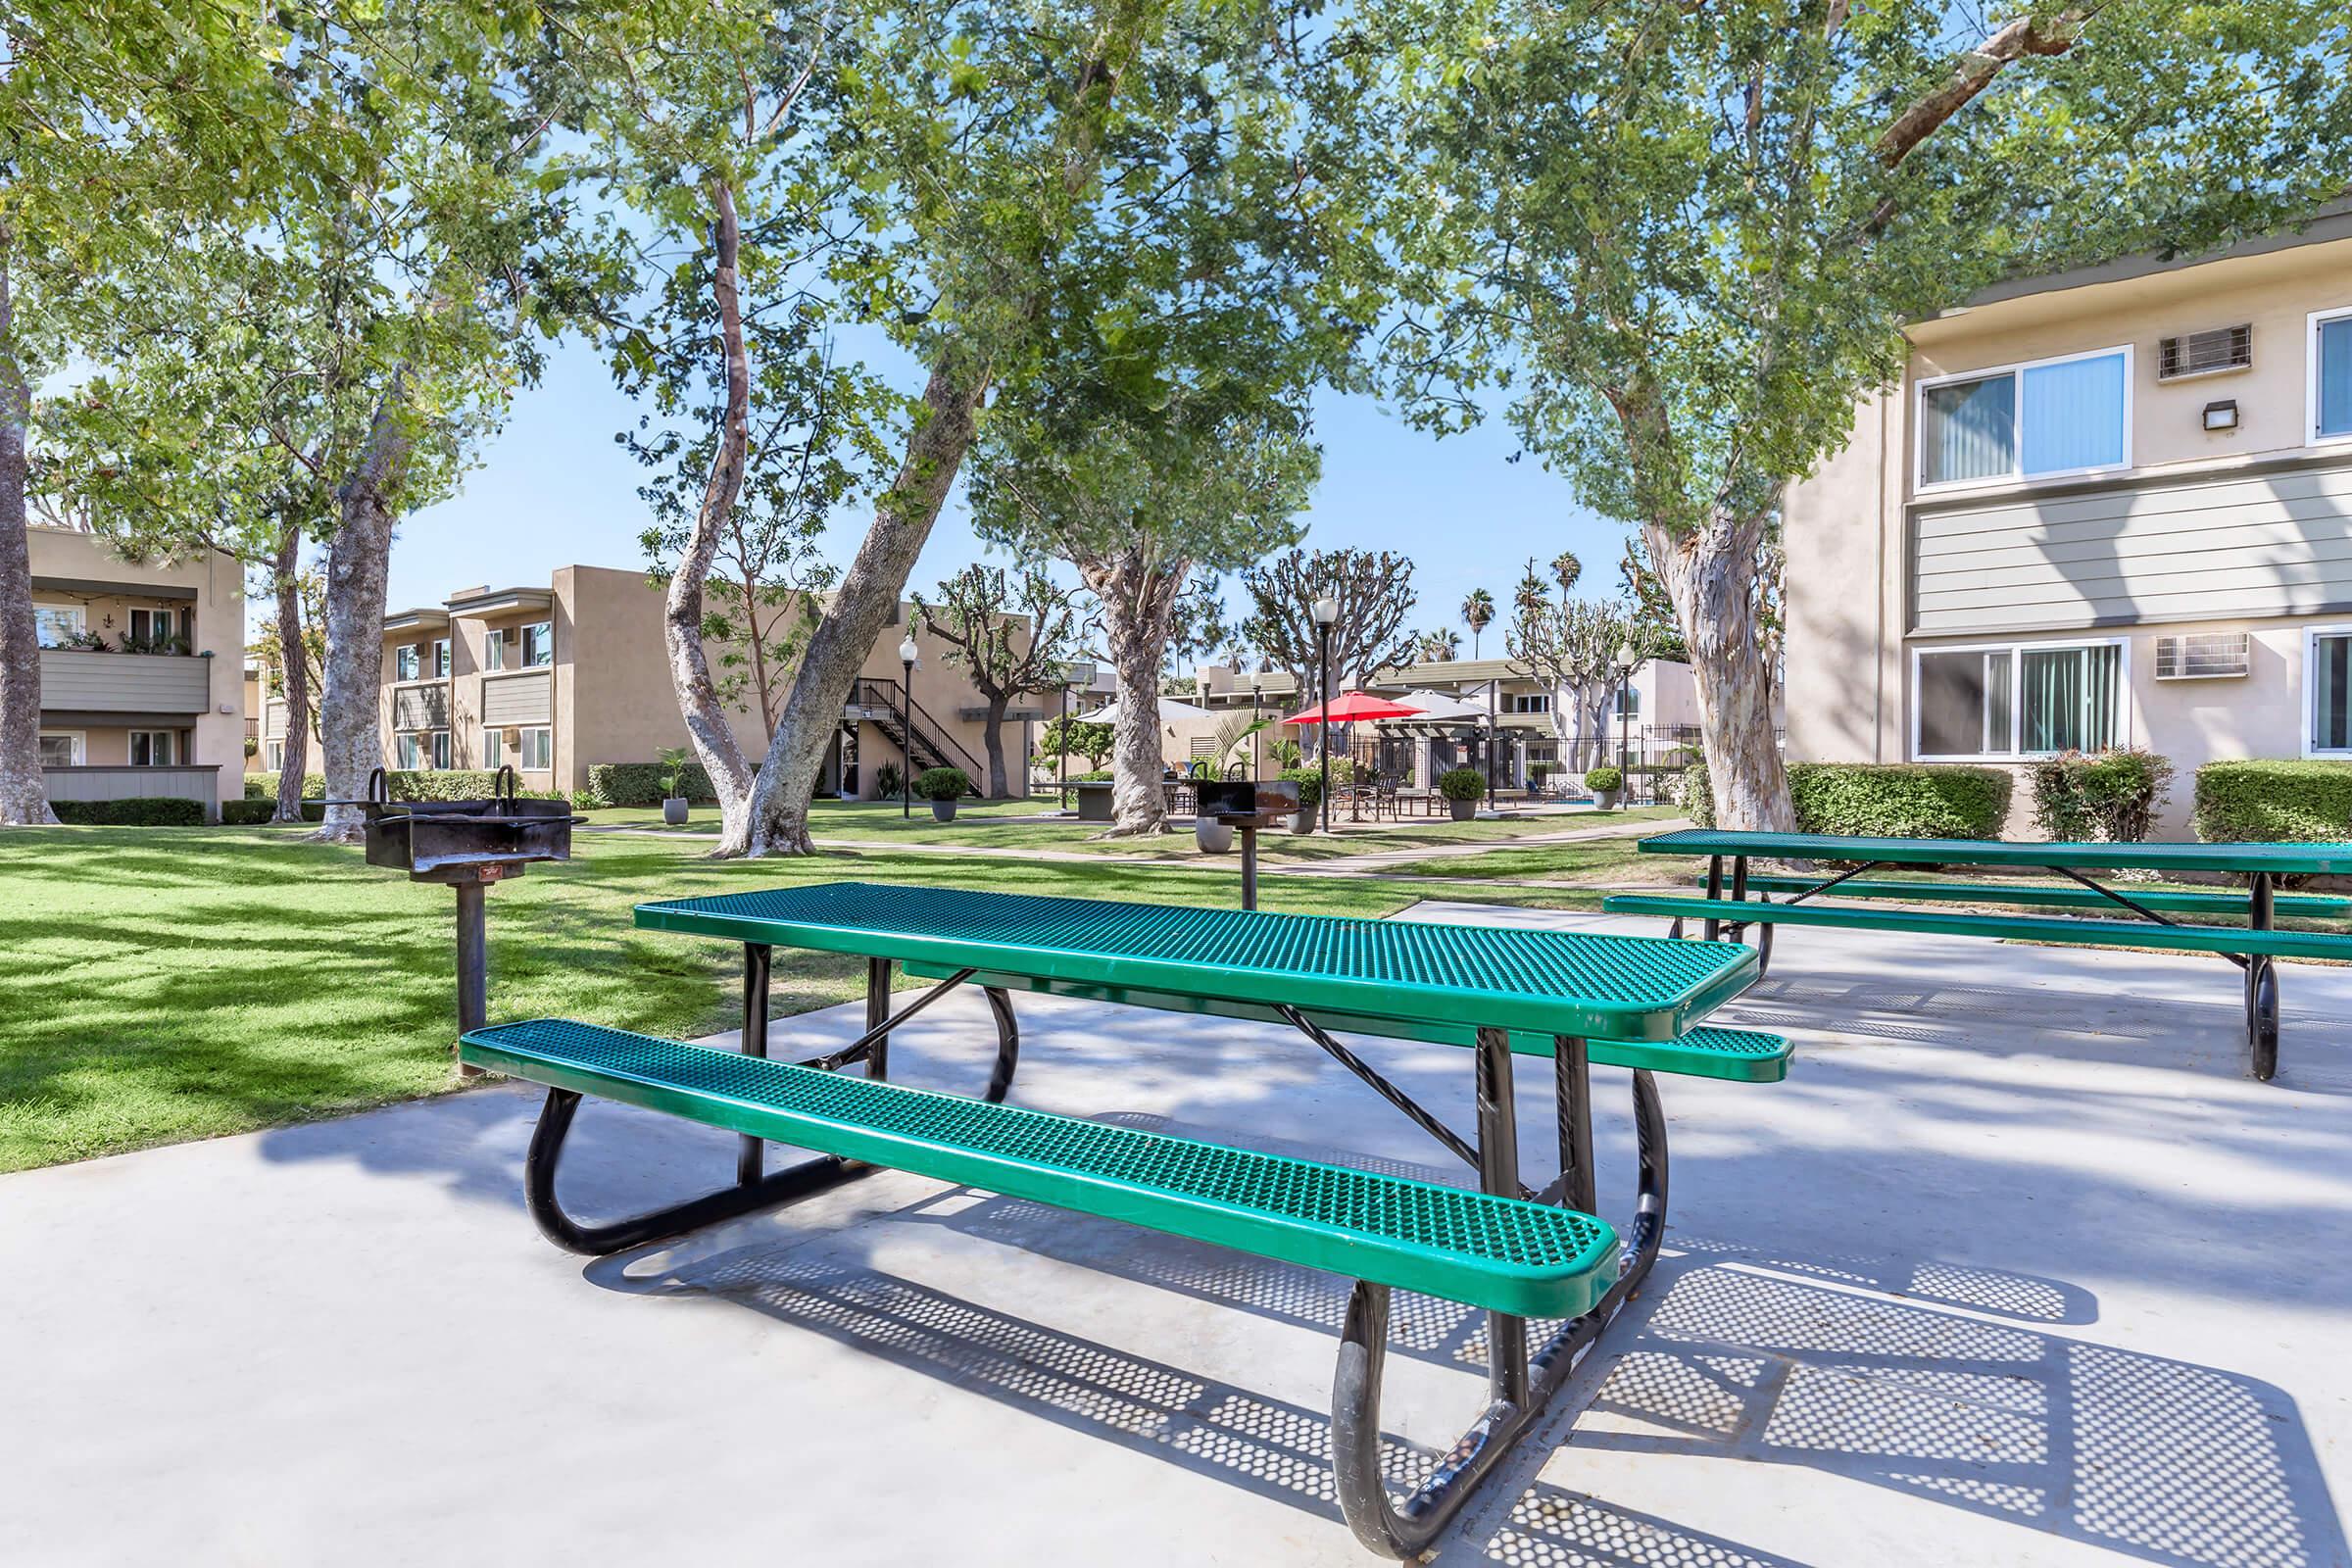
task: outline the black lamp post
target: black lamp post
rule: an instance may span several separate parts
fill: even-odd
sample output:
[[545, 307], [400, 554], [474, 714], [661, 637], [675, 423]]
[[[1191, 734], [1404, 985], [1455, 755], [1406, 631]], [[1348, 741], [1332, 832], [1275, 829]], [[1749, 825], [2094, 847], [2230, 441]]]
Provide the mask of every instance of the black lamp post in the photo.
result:
[[910, 631], [903, 640], [899, 649], [903, 663], [902, 713], [903, 736], [902, 799], [903, 818], [910, 816], [910, 792], [912, 765], [911, 747], [911, 674], [919, 651]]
[[1621, 798], [1629, 808], [1632, 804], [1630, 760], [1630, 716], [1627, 700], [1631, 679], [1638, 662], [1635, 651], [1629, 643], [1620, 643], [1615, 655], [1619, 670], [1618, 702], [1620, 728], [1620, 775]]
[[[1261, 717], [1262, 682], [1259, 676], [1253, 675], [1250, 689], [1251, 699], [1252, 724], [1256, 724]], [[1260, 748], [1259, 732], [1253, 727], [1251, 735], [1252, 757], [1250, 772], [1252, 779], [1261, 776]]]
[[1331, 831], [1330, 787], [1330, 762], [1331, 741], [1329, 716], [1331, 672], [1330, 663], [1330, 642], [1338, 612], [1336, 598], [1326, 595], [1315, 600], [1312, 607], [1312, 616], [1317, 628], [1321, 700], [1320, 725], [1321, 804], [1322, 830], [1327, 833]]
[[1496, 696], [1500, 682], [1498, 677], [1489, 682], [1489, 711], [1487, 725], [1485, 769], [1487, 786], [1487, 807], [1490, 811], [1496, 809], [1494, 768], [1494, 755], [1496, 747]]

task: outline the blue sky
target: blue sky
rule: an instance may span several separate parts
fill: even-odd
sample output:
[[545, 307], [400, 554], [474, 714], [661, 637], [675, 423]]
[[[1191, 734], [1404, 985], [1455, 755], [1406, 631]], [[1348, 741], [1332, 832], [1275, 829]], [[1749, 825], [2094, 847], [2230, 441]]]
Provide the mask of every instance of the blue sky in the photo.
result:
[[[1528, 556], [1546, 563], [1562, 549], [1574, 549], [1587, 565], [1587, 591], [1614, 593], [1624, 530], [1578, 506], [1567, 484], [1530, 459], [1509, 463], [1517, 443], [1497, 424], [1441, 441], [1408, 426], [1369, 398], [1327, 394], [1317, 404], [1324, 474], [1306, 518], [1308, 546], [1396, 550], [1413, 559], [1419, 599], [1409, 625], [1458, 624], [1458, 608], [1466, 592], [1483, 585], [1504, 603]], [[585, 346], [567, 342], [552, 356], [541, 385], [519, 393], [505, 430], [486, 450], [461, 494], [405, 520], [392, 554], [389, 598], [392, 609], [435, 603], [467, 584], [544, 584], [552, 568], [569, 564], [626, 567], [644, 564], [636, 538], [645, 524], [638, 466], [612, 437], [636, 417], [634, 405], [614, 389], [600, 358]], [[942, 516], [912, 578], [925, 588], [985, 554], [956, 496]], [[862, 534], [865, 513], [846, 514], [828, 534], [827, 552], [846, 562]], [[1486, 651], [1499, 648], [1499, 628], [1489, 628]]]

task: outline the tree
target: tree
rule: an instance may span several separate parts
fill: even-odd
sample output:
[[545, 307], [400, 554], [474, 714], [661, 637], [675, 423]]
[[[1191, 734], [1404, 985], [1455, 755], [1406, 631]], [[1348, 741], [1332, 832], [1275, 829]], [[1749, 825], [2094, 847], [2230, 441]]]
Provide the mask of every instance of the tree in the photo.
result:
[[1365, 108], [1401, 122], [1394, 237], [1405, 289], [1389, 364], [1419, 419], [1444, 431], [1479, 417], [1471, 385], [1508, 381], [1510, 423], [1593, 510], [1636, 525], [1672, 605], [1695, 676], [1717, 819], [1730, 827], [1786, 828], [1793, 818], [1770, 722], [1769, 598], [1758, 569], [1773, 559], [1781, 491], [1847, 440], [1857, 398], [1903, 373], [1903, 323], [1961, 304], [1988, 282], [2144, 249], [2176, 255], [2290, 222], [2338, 191], [2352, 136], [2352, 81], [2340, 65], [2340, 7], [2312, 0], [2230, 0], [2196, 8], [2135, 3], [2037, 6], [1981, 24], [1937, 7], [1863, 8], [1837, 1], [1565, 9], [1546, 0], [1404, 0], [1366, 19], [1367, 45], [1399, 63], [1396, 100]]
[[1578, 600], [1570, 597], [1575, 575], [1554, 570], [1556, 591], [1548, 590], [1531, 559], [1514, 593], [1514, 614], [1504, 633], [1507, 657], [1530, 671], [1552, 696], [1549, 721], [1564, 758], [1572, 755], [1572, 743], [1603, 733], [1606, 703], [1618, 679], [1617, 652], [1631, 638], [1632, 622], [1621, 607], [1596, 600]]
[[1290, 674], [1302, 694], [1316, 688], [1322, 638], [1312, 613], [1315, 601], [1327, 595], [1335, 600], [1338, 613], [1328, 634], [1335, 692], [1359, 687], [1377, 669], [1411, 660], [1413, 640], [1401, 627], [1418, 598], [1411, 584], [1413, 563], [1401, 554], [1346, 548], [1309, 552], [1294, 549], [1264, 564], [1245, 567], [1240, 575], [1251, 607], [1241, 631], [1269, 666]]
[[1466, 597], [1461, 608], [1462, 618], [1473, 634], [1473, 660], [1478, 657], [1479, 640], [1484, 630], [1495, 616], [1495, 605], [1491, 593], [1482, 587], [1471, 591]]
[[1461, 644], [1459, 634], [1448, 627], [1441, 627], [1422, 632], [1416, 650], [1417, 657], [1421, 662], [1451, 662], [1458, 658]]
[[[1653, 658], [1687, 662], [1688, 655], [1676, 618], [1672, 598], [1646, 563], [1646, 548], [1639, 533], [1628, 537], [1619, 564], [1621, 587], [1641, 643], [1654, 651]], [[1774, 641], [1772, 650], [1776, 662], [1781, 625], [1780, 613], [1782, 559], [1776, 545], [1758, 567], [1758, 583], [1765, 602], [1758, 623]]]
[[83, 284], [152, 245], [154, 215], [227, 211], [248, 200], [253, 188], [320, 150], [279, 136], [272, 73], [290, 37], [276, 13], [262, 7], [186, 7], [164, 0], [126, 0], [106, 6], [18, 5], [0, 13], [0, 826], [52, 823], [38, 753], [40, 662], [30, 594], [27, 489], [32, 469], [33, 388], [72, 360], [89, 318]]
[[324, 649], [324, 580], [317, 569], [304, 569], [294, 575], [295, 633], [288, 637], [282, 619], [286, 608], [281, 598], [256, 625], [257, 634], [247, 652], [261, 672], [263, 694], [280, 694], [289, 703], [284, 772], [301, 773], [307, 766], [307, 754], [297, 741], [318, 739], [318, 718], [315, 707], [296, 704], [296, 691], [316, 691], [323, 681]]
[[1072, 754], [1086, 759], [1089, 770], [1100, 768], [1104, 759], [1110, 756], [1117, 738], [1111, 724], [1072, 717], [1057, 716], [1045, 724], [1040, 733], [1040, 755], [1059, 757]]
[[1016, 590], [1004, 569], [974, 564], [940, 584], [937, 605], [916, 594], [911, 603], [926, 626], [948, 645], [947, 661], [966, 671], [986, 706], [985, 742], [991, 799], [1011, 796], [1002, 735], [1006, 710], [1014, 696], [1054, 689], [1082, 626], [1074, 596], [1034, 564], [1021, 568]]

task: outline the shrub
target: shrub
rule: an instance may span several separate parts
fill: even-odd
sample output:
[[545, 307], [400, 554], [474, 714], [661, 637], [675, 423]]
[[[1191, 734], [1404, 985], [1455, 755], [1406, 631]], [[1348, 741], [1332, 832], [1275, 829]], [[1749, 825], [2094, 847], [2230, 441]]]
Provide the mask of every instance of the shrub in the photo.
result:
[[260, 751], [260, 744], [258, 739], [252, 736], [247, 736], [243, 742], [243, 756], [248, 759], [256, 757]]
[[932, 802], [952, 802], [966, 794], [971, 788], [970, 778], [962, 769], [952, 767], [936, 767], [922, 771], [913, 781], [912, 791], [915, 797]]
[[[1998, 768], [1938, 764], [1883, 764], [1793, 762], [1787, 766], [1797, 830], [1804, 832], [1845, 836], [1911, 838], [1948, 837], [1982, 839], [1998, 837], [2007, 814], [2014, 780]], [[1681, 802], [1695, 826], [1715, 826], [1710, 783], [1702, 761], [1684, 770]]]
[[1623, 774], [1617, 766], [1603, 765], [1587, 770], [1584, 776], [1585, 787], [1595, 794], [1614, 792], [1623, 786]]
[[192, 799], [172, 797], [149, 797], [99, 801], [53, 801], [51, 807], [61, 823], [79, 825], [138, 826], [198, 826], [204, 822], [204, 804]]
[[[664, 797], [666, 768], [662, 762], [593, 763], [587, 768], [588, 791], [597, 806], [639, 808], [658, 806]], [[698, 761], [687, 761], [679, 771], [684, 793], [689, 800], [707, 804], [715, 803], [716, 796], [706, 770]]]
[[[244, 795], [247, 800], [260, 799], [274, 800], [278, 791], [279, 773], [275, 771], [255, 771], [244, 774]], [[322, 799], [325, 795], [325, 781], [322, 774], [312, 773], [305, 776], [301, 793], [303, 799]]]
[[1112, 770], [1105, 768], [1099, 768], [1068, 775], [1068, 782], [1107, 782], [1113, 778]]
[[259, 825], [270, 821], [274, 810], [274, 801], [246, 798], [220, 804], [220, 820], [225, 825]]
[[1554, 764], [1543, 761], [1530, 762], [1526, 770], [1531, 787], [1541, 791], [1544, 780], [1554, 769]]
[[874, 798], [885, 799], [900, 797], [906, 780], [899, 762], [885, 762], [877, 765], [874, 775]]
[[1298, 784], [1300, 811], [1312, 811], [1320, 806], [1322, 798], [1322, 779], [1319, 767], [1294, 766], [1283, 769], [1278, 776], [1282, 779]]
[[1442, 796], [1448, 801], [1474, 801], [1484, 794], [1487, 780], [1481, 771], [1472, 767], [1460, 767], [1444, 772], [1437, 780], [1437, 786]]
[[2337, 841], [2352, 836], [2352, 762], [2313, 760], [2209, 761], [2195, 771], [2193, 791], [2193, 823], [2198, 838], [2218, 842]]
[[2168, 799], [2174, 768], [2168, 760], [2140, 749], [2113, 749], [2094, 754], [2068, 752], [2030, 764], [2035, 826], [2050, 839], [2060, 841], [2140, 842], [2146, 838], [2158, 809]]

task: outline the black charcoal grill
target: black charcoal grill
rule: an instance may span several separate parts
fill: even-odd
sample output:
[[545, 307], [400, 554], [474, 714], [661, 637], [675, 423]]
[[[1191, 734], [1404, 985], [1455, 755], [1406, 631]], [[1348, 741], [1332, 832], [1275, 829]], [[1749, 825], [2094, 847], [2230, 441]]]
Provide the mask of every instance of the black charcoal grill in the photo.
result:
[[1276, 826], [1299, 810], [1299, 786], [1295, 780], [1201, 780], [1197, 786], [1196, 821], [1219, 823], [1239, 830], [1242, 843], [1242, 907], [1253, 910], [1257, 906], [1257, 833], [1260, 828]]
[[514, 768], [503, 765], [496, 776], [493, 797], [478, 800], [391, 802], [384, 768], [372, 772], [366, 800], [330, 804], [359, 806], [366, 817], [366, 858], [368, 864], [406, 871], [413, 880], [452, 885], [457, 896], [457, 1008], [460, 1034], [486, 1023], [486, 947], [484, 891], [491, 883], [521, 875], [531, 863], [568, 860], [572, 826], [581, 820], [564, 801], [517, 798]]

